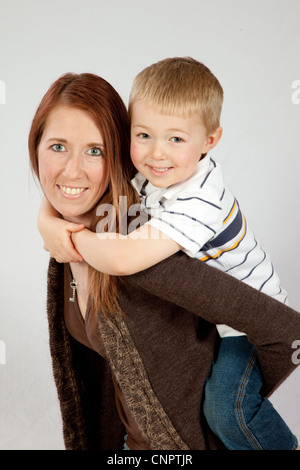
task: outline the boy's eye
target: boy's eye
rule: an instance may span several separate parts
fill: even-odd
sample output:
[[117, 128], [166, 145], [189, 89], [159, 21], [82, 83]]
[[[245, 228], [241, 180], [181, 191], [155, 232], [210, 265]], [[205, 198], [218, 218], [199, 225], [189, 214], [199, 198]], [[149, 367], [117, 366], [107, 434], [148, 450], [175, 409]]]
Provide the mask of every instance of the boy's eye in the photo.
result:
[[146, 133], [141, 133], [137, 136], [140, 137], [142, 139], [148, 139], [150, 136]]
[[96, 147], [94, 148], [89, 149], [87, 153], [90, 155], [95, 156], [101, 156], [102, 154], [102, 150], [99, 148]]
[[66, 148], [61, 144], [55, 144], [51, 146], [51, 149], [55, 151], [56, 152], [61, 152], [66, 151]]
[[182, 139], [178, 137], [172, 137], [171, 140], [172, 141], [176, 143], [180, 143], [183, 142], [183, 139]]

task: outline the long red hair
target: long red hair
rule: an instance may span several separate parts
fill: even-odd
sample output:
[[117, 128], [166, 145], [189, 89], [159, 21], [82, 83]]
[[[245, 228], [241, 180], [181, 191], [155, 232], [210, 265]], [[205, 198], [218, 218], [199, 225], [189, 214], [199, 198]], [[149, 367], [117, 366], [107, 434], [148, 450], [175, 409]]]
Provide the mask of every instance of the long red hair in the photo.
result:
[[[138, 195], [130, 183], [134, 173], [134, 169], [130, 156], [130, 125], [127, 110], [121, 98], [114, 88], [104, 78], [88, 73], [79, 74], [67, 73], [55, 81], [44, 96], [34, 116], [30, 130], [28, 142], [31, 167], [35, 175], [39, 179], [38, 147], [46, 125], [49, 114], [58, 105], [66, 105], [84, 110], [90, 113], [100, 131], [103, 138], [110, 180], [109, 185], [99, 203], [113, 205], [116, 212], [117, 232], [119, 225], [119, 196], [125, 196], [127, 201], [127, 208], [139, 201]], [[92, 308], [94, 315], [99, 309], [105, 314], [120, 312], [118, 301], [118, 278], [102, 273], [90, 268], [89, 273], [89, 291], [92, 304]], [[99, 219], [96, 215], [96, 206], [90, 229], [95, 231]]]

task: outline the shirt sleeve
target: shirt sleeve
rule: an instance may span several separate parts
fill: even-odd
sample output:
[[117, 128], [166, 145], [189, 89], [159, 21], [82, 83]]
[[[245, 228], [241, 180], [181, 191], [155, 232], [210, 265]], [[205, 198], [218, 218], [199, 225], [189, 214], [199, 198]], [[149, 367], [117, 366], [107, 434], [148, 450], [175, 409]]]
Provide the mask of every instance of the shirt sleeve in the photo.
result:
[[222, 209], [219, 199], [210, 195], [193, 193], [186, 193], [179, 197], [173, 201], [165, 201], [159, 211], [154, 211], [148, 224], [156, 228], [180, 245], [185, 253], [194, 258], [204, 245], [215, 236], [222, 226]]

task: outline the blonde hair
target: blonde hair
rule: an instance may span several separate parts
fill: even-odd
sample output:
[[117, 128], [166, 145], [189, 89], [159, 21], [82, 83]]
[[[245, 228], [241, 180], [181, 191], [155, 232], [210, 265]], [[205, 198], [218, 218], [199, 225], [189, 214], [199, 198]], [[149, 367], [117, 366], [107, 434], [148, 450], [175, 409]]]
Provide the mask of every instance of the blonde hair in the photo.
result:
[[223, 90], [218, 80], [206, 66], [192, 58], [188, 57], [176, 57], [165, 59], [147, 67], [138, 74], [135, 79], [132, 88], [129, 100], [129, 113], [132, 114], [132, 105], [138, 100], [145, 100], [164, 114], [172, 114], [186, 116], [198, 113], [202, 119], [207, 131], [211, 132], [217, 128], [220, 124], [220, 118], [223, 101]]

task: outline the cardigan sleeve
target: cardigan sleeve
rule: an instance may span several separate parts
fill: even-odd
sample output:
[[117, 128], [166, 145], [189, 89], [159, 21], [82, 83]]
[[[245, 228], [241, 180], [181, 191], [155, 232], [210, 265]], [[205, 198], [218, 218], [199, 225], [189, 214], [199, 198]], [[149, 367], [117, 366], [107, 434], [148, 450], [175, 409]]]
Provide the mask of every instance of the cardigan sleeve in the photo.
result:
[[237, 330], [245, 332], [249, 340], [257, 349], [260, 366], [265, 383], [263, 393], [268, 395], [276, 389], [280, 384], [296, 367], [292, 360], [292, 356], [294, 352], [293, 346], [294, 340], [300, 340], [300, 315], [295, 310], [264, 294], [231, 276], [207, 265], [199, 260], [193, 259], [180, 252], [148, 269], [139, 273], [126, 277], [128, 283], [162, 299], [173, 303], [213, 324], [226, 324]]

